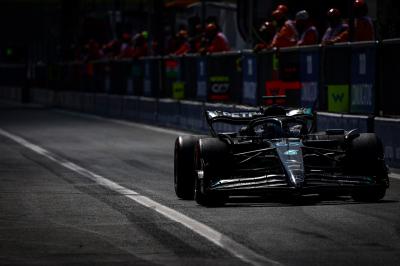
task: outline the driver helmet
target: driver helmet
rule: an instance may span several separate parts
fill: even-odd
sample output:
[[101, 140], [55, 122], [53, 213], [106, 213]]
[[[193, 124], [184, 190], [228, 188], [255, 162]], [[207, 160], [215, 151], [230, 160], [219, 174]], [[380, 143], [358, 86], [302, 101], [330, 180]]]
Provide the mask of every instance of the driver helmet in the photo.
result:
[[282, 129], [279, 125], [272, 123], [267, 123], [264, 127], [263, 137], [270, 139], [281, 138], [283, 134]]

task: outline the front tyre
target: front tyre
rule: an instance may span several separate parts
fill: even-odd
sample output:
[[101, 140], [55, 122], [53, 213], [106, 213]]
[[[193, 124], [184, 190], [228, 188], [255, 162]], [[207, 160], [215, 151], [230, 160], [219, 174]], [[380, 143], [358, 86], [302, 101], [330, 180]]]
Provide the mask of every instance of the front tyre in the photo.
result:
[[195, 176], [194, 159], [194, 148], [197, 142], [202, 136], [195, 136], [187, 135], [185, 136], [180, 136], [176, 139], [175, 143], [174, 154], [174, 186], [177, 197], [186, 200], [192, 200], [193, 198]]
[[210, 163], [205, 155], [204, 151], [204, 147], [199, 143], [203, 140], [200, 140], [195, 149], [195, 164], [196, 172], [195, 176], [194, 193], [194, 198], [196, 202], [200, 205], [209, 207], [213, 207], [220, 206], [224, 205], [228, 198], [228, 197], [222, 194], [218, 194], [208, 189], [209, 183], [213, 176], [213, 172], [210, 168]]

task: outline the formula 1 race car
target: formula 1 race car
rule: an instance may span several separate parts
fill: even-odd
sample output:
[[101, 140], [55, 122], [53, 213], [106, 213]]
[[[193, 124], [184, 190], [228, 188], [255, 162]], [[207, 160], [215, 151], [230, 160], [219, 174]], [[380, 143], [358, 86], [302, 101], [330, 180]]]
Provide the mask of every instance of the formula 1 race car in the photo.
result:
[[[355, 201], [378, 201], [383, 198], [389, 185], [388, 170], [385, 163], [382, 143], [374, 133], [358, 133], [354, 130], [333, 129], [320, 132], [314, 130], [314, 116], [305, 109], [287, 109], [274, 105], [256, 112], [233, 113], [220, 111], [205, 111], [205, 117], [210, 129], [211, 136], [182, 135], [177, 138], [175, 143], [174, 164], [174, 182], [176, 195], [182, 199], [195, 199], [200, 205], [209, 206], [224, 204], [231, 195], [266, 195], [274, 193], [296, 195], [333, 193], [337, 195], [351, 195]], [[221, 128], [227, 128], [236, 130], [233, 132], [217, 132]]]

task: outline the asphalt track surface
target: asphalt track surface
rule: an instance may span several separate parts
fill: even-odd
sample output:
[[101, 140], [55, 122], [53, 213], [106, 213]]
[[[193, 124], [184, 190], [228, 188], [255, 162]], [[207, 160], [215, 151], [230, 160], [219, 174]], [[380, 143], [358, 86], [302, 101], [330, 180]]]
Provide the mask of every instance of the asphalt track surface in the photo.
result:
[[0, 265], [360, 265], [400, 265], [400, 181], [397, 174], [391, 176], [391, 186], [384, 199], [378, 203], [358, 203], [347, 197], [324, 199], [315, 196], [307, 197], [298, 202], [274, 198], [233, 198], [225, 207], [211, 208], [201, 207], [194, 202], [176, 199], [173, 187], [173, 149], [174, 141], [179, 132], [129, 123], [32, 106], [25, 106], [0, 103]]

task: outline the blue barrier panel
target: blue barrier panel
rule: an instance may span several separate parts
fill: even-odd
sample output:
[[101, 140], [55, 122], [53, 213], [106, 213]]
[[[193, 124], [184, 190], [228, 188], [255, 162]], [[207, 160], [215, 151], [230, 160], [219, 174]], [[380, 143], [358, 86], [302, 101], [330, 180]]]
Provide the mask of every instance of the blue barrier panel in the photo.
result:
[[351, 80], [350, 113], [363, 113], [370, 114], [374, 113], [375, 107], [375, 97], [376, 55], [376, 42], [367, 42], [365, 43], [356, 43], [352, 45], [352, 53], [351, 58], [352, 62], [351, 69]]
[[93, 72], [94, 86], [94, 91], [97, 92], [104, 93], [106, 92], [105, 83], [105, 77], [109, 67], [109, 63], [108, 60], [98, 60], [93, 62], [93, 68], [94, 74]]
[[[72, 91], [78, 91], [82, 90], [82, 79], [84, 68], [84, 67], [83, 63], [78, 62], [74, 62], [70, 64], [70, 66], [72, 69], [71, 71], [72, 75], [70, 83], [70, 87], [67, 88], [67, 90]], [[49, 79], [51, 83], [54, 78], [53, 76], [54, 74], [54, 70], [50, 65], [49, 72]]]
[[[327, 102], [327, 110], [331, 112], [348, 113], [350, 105], [349, 103], [350, 93], [349, 82], [350, 84], [350, 76], [351, 50], [349, 44], [345, 43], [346, 44], [337, 44], [324, 47], [324, 87], [328, 90], [322, 92], [327, 94], [326, 100]], [[323, 105], [322, 100], [320, 106], [324, 111]]]
[[11, 100], [20, 101], [22, 96], [22, 88], [18, 87], [8, 86], [0, 86], [0, 98]]
[[108, 99], [109, 99], [107, 94], [101, 93], [103, 94], [96, 94], [95, 97], [95, 113], [99, 115], [106, 116], [108, 113]]
[[95, 94], [93, 93], [82, 93], [81, 95], [82, 111], [88, 113], [95, 113], [96, 109], [95, 104]]
[[184, 56], [181, 60], [182, 64], [181, 71], [182, 69], [182, 79], [185, 85], [185, 99], [196, 99], [197, 94], [197, 72], [198, 74], [197, 65], [198, 59], [200, 56], [196, 54], [189, 54]]
[[327, 129], [344, 129], [346, 130], [357, 129], [359, 133], [363, 133], [371, 131], [369, 124], [370, 124], [368, 116], [362, 116], [337, 114], [333, 113], [317, 112], [317, 127], [318, 131], [323, 131]]
[[123, 101], [123, 96], [119, 95], [109, 95], [108, 98], [108, 115], [112, 117], [121, 117], [122, 113]]
[[103, 78], [104, 86], [104, 92], [108, 94], [110, 94], [112, 92], [111, 83], [111, 62], [109, 62], [105, 65], [104, 70], [104, 80]]
[[400, 168], [400, 137], [399, 139], [400, 133], [400, 119], [395, 119], [379, 117], [376, 117], [374, 121], [375, 127], [375, 131], [382, 141], [384, 148], [386, 161], [391, 167]]
[[54, 97], [54, 91], [46, 89], [32, 88], [30, 91], [30, 100], [35, 103], [41, 104], [47, 106], [51, 106], [53, 105]]
[[[60, 83], [60, 89], [66, 91], [71, 90], [71, 87], [73, 87], [74, 77], [73, 65], [71, 64], [63, 64], [63, 69], [64, 75], [62, 75], [62, 79]], [[47, 72], [48, 79], [49, 81], [49, 71], [50, 73], [49, 68]]]
[[160, 92], [161, 91], [162, 91], [160, 78], [161, 70], [160, 71], [161, 65], [159, 64], [163, 62], [161, 57], [146, 57], [139, 60], [143, 60], [144, 68], [143, 91], [143, 96], [150, 97], [158, 97]]
[[[62, 74], [57, 84], [57, 89], [60, 90], [67, 90], [68, 84], [66, 83], [70, 82], [71, 76], [70, 72], [70, 67], [65, 63], [61, 63], [57, 65], [59, 69], [59, 70]], [[49, 85], [48, 68], [42, 70], [46, 80], [46, 86], [50, 86]]]
[[138, 107], [138, 103], [139, 97], [135, 96], [125, 96], [123, 99], [122, 117], [126, 118], [127, 119], [135, 120], [138, 119], [138, 114], [139, 112]]
[[165, 126], [170, 126], [177, 127], [179, 124], [180, 106], [179, 101], [172, 99], [167, 99], [163, 98], [165, 99], [159, 99], [158, 103], [158, 107], [157, 120], [158, 124]]
[[379, 99], [379, 109], [381, 114], [386, 115], [400, 115], [399, 101], [400, 97], [400, 87], [399, 85], [400, 69], [398, 65], [400, 61], [400, 39], [395, 39], [393, 40], [386, 40], [382, 42], [382, 44], [379, 57], [381, 61], [379, 63], [380, 74]]
[[261, 98], [261, 94], [258, 88], [258, 80], [257, 69], [258, 71], [257, 62], [257, 58], [255, 54], [248, 52], [243, 52], [242, 68], [243, 78], [243, 86], [242, 99], [242, 103], [250, 105], [258, 105]]
[[27, 71], [26, 66], [23, 64], [0, 64], [0, 85], [5, 86], [23, 86], [26, 79], [26, 75]]
[[302, 88], [301, 91], [301, 106], [305, 107], [312, 108], [316, 107], [316, 102], [319, 96], [320, 82], [320, 70], [321, 64], [320, 60], [321, 56], [321, 51], [320, 46], [311, 46], [300, 49], [300, 79]]
[[141, 60], [133, 60], [131, 64], [131, 67], [126, 81], [127, 83], [126, 88], [127, 86], [127, 95], [134, 95], [136, 96], [143, 95], [143, 80], [144, 76], [143, 71], [143, 61]]
[[217, 53], [207, 56], [207, 75], [208, 80], [207, 99], [213, 102], [240, 102], [242, 95], [242, 83], [241, 62], [242, 58], [240, 53], [236, 52], [226, 52], [222, 53]]
[[82, 72], [83, 70], [81, 85], [82, 85], [81, 90], [82, 91], [89, 92], [93, 92], [95, 91], [94, 82], [94, 65], [92, 62], [88, 62], [88, 63], [82, 65]]
[[203, 101], [207, 100], [207, 58], [202, 56], [197, 58], [197, 86], [196, 99]]
[[124, 60], [117, 60], [111, 61], [110, 68], [110, 92], [113, 94], [119, 94], [119, 95], [128, 93], [127, 92], [127, 82], [129, 74], [131, 69], [131, 65], [130, 60], [122, 59]]
[[[47, 66], [48, 68], [48, 66], [42, 63], [38, 63], [38, 64], [34, 66], [34, 77], [32, 85], [35, 87], [40, 88], [47, 88], [52, 89], [48, 87]], [[59, 88], [59, 84], [60, 80], [64, 74], [59, 76], [58, 82], [56, 87]], [[57, 65], [58, 70], [60, 71], [61, 69], [60, 65]]]
[[139, 97], [138, 102], [138, 111], [139, 111], [138, 115], [138, 119], [143, 122], [148, 123], [156, 123], [157, 121], [157, 99], [155, 98], [143, 97]]
[[199, 132], [208, 132], [207, 128], [205, 124], [204, 113], [204, 104], [200, 102], [190, 101], [180, 101], [180, 117], [179, 115], [180, 120], [179, 123], [182, 129], [187, 130], [191, 130]]
[[67, 108], [70, 109], [77, 111], [79, 111], [82, 109], [81, 98], [81, 94], [80, 92], [72, 91], [67, 91], [65, 97], [66, 95], [66, 101], [65, 103]]
[[55, 95], [54, 101], [54, 105], [57, 107], [65, 108], [66, 106], [65, 102], [66, 100], [66, 95], [65, 97], [66, 92], [64, 91], [58, 91]]

